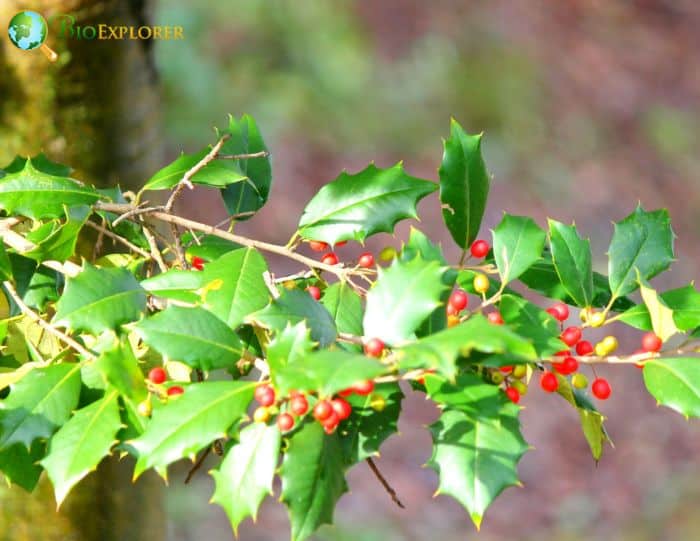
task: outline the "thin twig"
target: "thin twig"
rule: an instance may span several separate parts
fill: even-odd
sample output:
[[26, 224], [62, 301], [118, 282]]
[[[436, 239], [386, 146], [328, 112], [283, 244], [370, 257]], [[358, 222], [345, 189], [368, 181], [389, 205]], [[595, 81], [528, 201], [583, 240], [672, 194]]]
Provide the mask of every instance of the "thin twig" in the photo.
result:
[[13, 284], [9, 281], [4, 281], [3, 284], [8, 294], [17, 305], [22, 313], [37, 323], [43, 329], [53, 335], [67, 345], [85, 357], [92, 360], [96, 359], [95, 355], [69, 336], [56, 328], [44, 320], [25, 304], [17, 292]]
[[163, 259], [155, 238], [149, 228], [142, 224], [142, 230], [149, 244], [149, 245], [153, 259], [155, 260], [161, 272], [166, 272], [168, 269]]
[[274, 282], [277, 284], [282, 283], [289, 281], [294, 281], [300, 279], [307, 279], [316, 276], [316, 273], [312, 270], [306, 270], [293, 274], [278, 278], [275, 278]]
[[200, 469], [206, 458], [208, 457], [212, 450], [212, 446], [208, 446], [205, 450], [200, 456], [196, 462], [193, 466], [189, 471], [184, 481], [185, 484], [188, 484], [191, 480], [196, 472]]
[[274, 299], [278, 299], [280, 296], [279, 290], [277, 288], [274, 282], [274, 279], [269, 271], [265, 271], [262, 276], [265, 283], [273, 298]]
[[342, 341], [355, 344], [362, 345], [364, 344], [363, 338], [349, 333], [338, 332], [338, 338]]
[[208, 154], [204, 156], [201, 160], [185, 173], [171, 194], [165, 206], [165, 211], [170, 212], [174, 206], [175, 202], [185, 187], [193, 190], [194, 187], [191, 181], [192, 177], [200, 171], [216, 158], [225, 142], [230, 138], [230, 134], [224, 134], [212, 148]]
[[396, 492], [387, 481], [382, 474], [371, 457], [369, 457], [365, 460], [376, 477], [390, 496], [393, 502], [401, 509], [405, 509], [405, 507], [398, 497]]
[[102, 225], [89, 221], [85, 224], [101, 232], [101, 234], [121, 243], [127, 247], [132, 251], [140, 255], [148, 260], [152, 258], [151, 254], [131, 242], [127, 239], [111, 231]]
[[261, 151], [259, 152], [246, 154], [242, 154], [226, 155], [220, 154], [216, 157], [219, 159], [237, 160], [238, 159], [248, 159], [265, 157], [269, 156], [269, 151]]
[[182, 269], [187, 269], [187, 264], [185, 258], [184, 252], [179, 233], [178, 228], [175, 224], [170, 224], [171, 231], [174, 241], [174, 250], [176, 258], [179, 264]]
[[[104, 226], [106, 223], [106, 219], [102, 217], [102, 228], [95, 228], [98, 232], [98, 236], [96, 240], [95, 244], [93, 248], [92, 259], [93, 263], [96, 260], [99, 253], [101, 251], [105, 234], [104, 233], [105, 229]], [[93, 223], [88, 220], [88, 224]]]
[[[156, 210], [162, 210], [165, 208], [162, 206], [154, 206], [148, 207], [144, 206], [137, 206], [139, 207], [134, 207], [129, 211], [117, 217], [111, 224], [113, 228], [117, 226], [120, 222], [128, 219], [132, 219], [134, 217], [142, 214], [146, 214], [152, 212]], [[143, 205], [146, 203], [141, 203]]]

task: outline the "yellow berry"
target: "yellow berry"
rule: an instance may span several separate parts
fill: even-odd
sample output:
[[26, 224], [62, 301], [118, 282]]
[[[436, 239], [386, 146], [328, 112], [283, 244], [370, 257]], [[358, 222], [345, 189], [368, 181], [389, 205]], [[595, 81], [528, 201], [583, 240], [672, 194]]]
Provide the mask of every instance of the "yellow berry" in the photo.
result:
[[495, 384], [499, 385], [503, 382], [505, 377], [499, 370], [496, 370], [491, 373], [491, 381]]
[[580, 373], [575, 373], [572, 377], [571, 381], [573, 386], [578, 389], [585, 389], [588, 385], [588, 380], [585, 375]]
[[527, 385], [522, 382], [518, 380], [515, 380], [510, 382], [510, 386], [517, 390], [521, 396], [525, 396], [527, 393], [528, 388]]
[[393, 260], [397, 254], [396, 249], [390, 246], [387, 246], [380, 251], [379, 256], [380, 260], [387, 262]]
[[152, 406], [151, 402], [150, 397], [145, 400], [139, 403], [137, 407], [137, 412], [138, 410], [139, 415], [146, 417], [150, 416], [152, 412]]
[[606, 318], [605, 313], [601, 312], [596, 312], [590, 315], [590, 325], [593, 327], [601, 327], [605, 322]]
[[283, 287], [288, 290], [290, 290], [295, 289], [297, 285], [295, 281], [293, 280], [287, 280], [283, 282]]
[[487, 292], [489, 288], [490, 283], [489, 279], [486, 275], [482, 274], [477, 274], [474, 278], [473, 283], [474, 290], [478, 293], [482, 294]]
[[253, 418], [256, 423], [265, 423], [269, 420], [270, 416], [270, 412], [267, 407], [259, 406], [254, 412]]
[[581, 321], [585, 323], [589, 320], [590, 313], [590, 309], [588, 308], [583, 308], [579, 313], [579, 317]]
[[452, 327], [460, 323], [460, 319], [459, 316], [453, 315], [449, 315], [447, 318], [447, 325], [448, 327]]
[[613, 353], [618, 347], [618, 339], [614, 336], [607, 336], [602, 340], [602, 344], [603, 344], [608, 354]]
[[386, 406], [386, 402], [385, 398], [381, 395], [377, 394], [372, 394], [370, 397], [370, 406], [374, 411], [380, 412], [384, 410]]
[[527, 374], [527, 366], [523, 364], [514, 365], [512, 374], [514, 378], [520, 379], [524, 378]]
[[601, 357], [603, 357], [607, 355], [607, 351], [602, 341], [598, 343], [597, 343], [594, 348], [596, 356]]

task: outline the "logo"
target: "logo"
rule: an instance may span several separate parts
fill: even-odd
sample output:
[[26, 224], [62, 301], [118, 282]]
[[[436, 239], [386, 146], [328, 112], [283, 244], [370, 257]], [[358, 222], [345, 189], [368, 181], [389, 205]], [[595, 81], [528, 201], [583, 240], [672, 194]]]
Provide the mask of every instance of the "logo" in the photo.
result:
[[46, 21], [42, 15], [33, 11], [22, 11], [13, 16], [10, 21], [8, 29], [9, 37], [12, 43], [21, 50], [28, 51], [39, 48], [45, 54], [49, 61], [54, 62], [58, 59], [57, 53], [47, 46], [45, 42], [48, 35], [48, 26]]

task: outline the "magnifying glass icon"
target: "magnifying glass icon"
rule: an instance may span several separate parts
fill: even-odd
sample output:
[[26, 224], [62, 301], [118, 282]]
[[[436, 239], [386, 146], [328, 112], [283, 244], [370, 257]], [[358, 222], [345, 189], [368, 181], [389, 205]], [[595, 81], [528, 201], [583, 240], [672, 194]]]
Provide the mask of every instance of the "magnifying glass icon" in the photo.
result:
[[58, 59], [58, 54], [44, 43], [48, 35], [48, 26], [46, 21], [42, 15], [33, 11], [22, 11], [13, 16], [8, 27], [8, 32], [10, 39], [15, 46], [22, 50], [27, 51], [39, 48], [49, 61], [54, 62]]

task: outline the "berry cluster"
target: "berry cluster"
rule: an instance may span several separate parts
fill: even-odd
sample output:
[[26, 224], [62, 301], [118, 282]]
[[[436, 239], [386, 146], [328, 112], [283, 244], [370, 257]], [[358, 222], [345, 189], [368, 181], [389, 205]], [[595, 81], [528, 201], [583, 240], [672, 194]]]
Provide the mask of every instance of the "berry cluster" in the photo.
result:
[[[176, 397], [184, 393], [185, 389], [181, 386], [177, 385], [171, 385], [167, 387], [163, 387], [168, 378], [167, 372], [161, 367], [154, 367], [148, 372], [147, 380], [151, 385], [149, 390], [161, 398]], [[137, 405], [137, 412], [144, 417], [149, 417], [152, 412], [151, 394], [147, 398]]]

